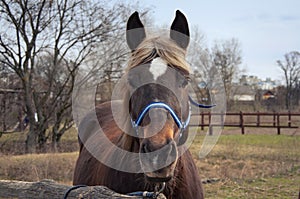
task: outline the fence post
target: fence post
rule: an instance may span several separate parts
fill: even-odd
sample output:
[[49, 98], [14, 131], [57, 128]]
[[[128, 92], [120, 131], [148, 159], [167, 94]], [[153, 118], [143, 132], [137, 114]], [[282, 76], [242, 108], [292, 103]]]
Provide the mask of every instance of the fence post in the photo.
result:
[[257, 115], [257, 127], [261, 126], [260, 125], [260, 112], [258, 110]]
[[289, 109], [288, 114], [288, 127], [291, 127], [291, 113]]
[[280, 135], [280, 115], [281, 114], [277, 113], [277, 134]]
[[241, 132], [244, 136], [245, 131], [244, 133], [244, 125], [243, 114], [241, 110], [240, 113], [240, 124]]
[[213, 135], [213, 126], [211, 125], [209, 125], [209, 134], [210, 136]]
[[224, 111], [222, 111], [221, 114], [221, 121], [222, 129], [224, 129]]
[[273, 126], [276, 127], [276, 114], [274, 110], [273, 115]]
[[209, 135], [213, 135], [213, 129], [211, 123], [211, 112], [208, 112], [209, 120]]
[[204, 130], [204, 124], [205, 126], [204, 121], [204, 112], [202, 110], [201, 115], [201, 130]]

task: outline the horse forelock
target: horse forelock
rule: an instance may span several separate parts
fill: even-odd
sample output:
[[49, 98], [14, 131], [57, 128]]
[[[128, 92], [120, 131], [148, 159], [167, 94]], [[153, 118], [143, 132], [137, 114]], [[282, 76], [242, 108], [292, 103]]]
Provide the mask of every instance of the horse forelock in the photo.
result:
[[170, 66], [176, 68], [174, 69], [180, 70], [183, 74], [188, 75], [190, 74], [190, 66], [185, 59], [186, 50], [179, 47], [172, 39], [161, 36], [157, 36], [145, 40], [141, 43], [135, 51], [133, 51], [127, 66], [127, 71], [133, 68], [142, 64], [148, 63], [157, 57], [159, 57], [163, 60]]

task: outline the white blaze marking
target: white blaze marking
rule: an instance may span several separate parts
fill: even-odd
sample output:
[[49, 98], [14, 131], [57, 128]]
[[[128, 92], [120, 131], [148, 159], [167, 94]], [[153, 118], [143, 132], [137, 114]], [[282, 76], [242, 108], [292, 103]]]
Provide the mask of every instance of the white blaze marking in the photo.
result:
[[157, 80], [157, 78], [165, 73], [167, 69], [167, 64], [164, 60], [159, 57], [157, 58], [155, 58], [152, 62], [150, 66], [150, 69], [149, 70], [152, 74], [155, 81]]

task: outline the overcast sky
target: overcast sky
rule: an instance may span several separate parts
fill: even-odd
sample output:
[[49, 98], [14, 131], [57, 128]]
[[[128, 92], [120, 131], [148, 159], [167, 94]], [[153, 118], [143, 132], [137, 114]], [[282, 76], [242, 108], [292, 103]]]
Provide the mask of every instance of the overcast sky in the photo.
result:
[[150, 6], [153, 10], [153, 15], [156, 25], [170, 24], [174, 18], [175, 10], [180, 9], [187, 17], [190, 24], [198, 26], [201, 32], [205, 34], [207, 45], [212, 45], [215, 40], [221, 40], [235, 38], [241, 43], [243, 62], [242, 67], [246, 68], [248, 74], [257, 76], [263, 79], [270, 77], [277, 80], [282, 79], [282, 73], [276, 63], [277, 59], [284, 59], [284, 54], [295, 50], [300, 51], [300, 0], [254, 0], [250, 1], [232, 0], [212, 0], [208, 1], [192, 0], [185, 1], [157, 0], [143, 0], [138, 3], [144, 6]]

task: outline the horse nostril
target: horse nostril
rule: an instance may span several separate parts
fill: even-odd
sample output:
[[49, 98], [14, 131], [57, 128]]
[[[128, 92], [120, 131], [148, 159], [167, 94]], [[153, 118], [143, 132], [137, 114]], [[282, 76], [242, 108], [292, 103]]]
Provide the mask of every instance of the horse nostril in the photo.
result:
[[141, 145], [140, 150], [141, 153], [148, 153], [153, 152], [157, 150], [161, 150], [161, 153], [170, 156], [168, 155], [176, 156], [177, 154], [177, 150], [176, 143], [171, 139], [167, 139], [165, 143], [167, 144], [161, 145], [154, 145], [148, 140], [144, 140]]
[[172, 144], [173, 140], [173, 139], [170, 138], [166, 140], [166, 144]]

